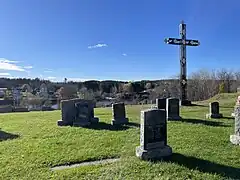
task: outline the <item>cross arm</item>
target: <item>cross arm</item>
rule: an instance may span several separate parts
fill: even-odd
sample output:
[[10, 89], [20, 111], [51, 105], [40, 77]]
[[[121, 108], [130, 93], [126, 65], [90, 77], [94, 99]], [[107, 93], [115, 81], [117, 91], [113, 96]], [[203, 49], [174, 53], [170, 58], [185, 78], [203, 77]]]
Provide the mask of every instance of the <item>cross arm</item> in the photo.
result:
[[201, 43], [197, 40], [186, 40], [175, 38], [166, 38], [165, 37], [164, 42], [168, 44], [179, 45], [194, 46], [199, 46], [200, 44]]

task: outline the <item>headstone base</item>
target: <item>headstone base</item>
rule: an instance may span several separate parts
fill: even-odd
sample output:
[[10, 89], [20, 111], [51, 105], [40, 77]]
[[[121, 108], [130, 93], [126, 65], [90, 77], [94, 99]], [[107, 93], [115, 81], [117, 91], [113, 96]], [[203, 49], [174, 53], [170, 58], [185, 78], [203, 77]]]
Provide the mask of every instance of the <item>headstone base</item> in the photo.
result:
[[158, 160], [172, 155], [172, 149], [171, 147], [166, 145], [161, 148], [152, 149], [144, 150], [142, 146], [138, 146], [136, 149], [136, 156], [143, 160]]
[[240, 145], [240, 136], [236, 135], [231, 135], [230, 138], [231, 143], [235, 145]]
[[68, 126], [69, 124], [62, 120], [58, 120], [57, 123], [58, 126]]
[[214, 119], [222, 118], [224, 116], [221, 114], [206, 114], [206, 118], [216, 118]]
[[183, 119], [179, 116], [170, 116], [166, 118], [168, 119], [167, 120], [171, 121], [171, 120], [175, 121]]
[[112, 121], [112, 125], [119, 125], [124, 124], [128, 124], [129, 121], [128, 118], [123, 118], [121, 119], [113, 119]]
[[94, 116], [91, 120], [91, 123], [98, 123], [99, 122], [99, 118], [95, 117]]
[[182, 100], [181, 102], [181, 106], [191, 106], [192, 105], [191, 101], [187, 100]]
[[75, 122], [73, 124], [74, 127], [85, 127], [90, 126], [91, 122], [90, 122], [86, 120], [87, 121], [83, 121]]

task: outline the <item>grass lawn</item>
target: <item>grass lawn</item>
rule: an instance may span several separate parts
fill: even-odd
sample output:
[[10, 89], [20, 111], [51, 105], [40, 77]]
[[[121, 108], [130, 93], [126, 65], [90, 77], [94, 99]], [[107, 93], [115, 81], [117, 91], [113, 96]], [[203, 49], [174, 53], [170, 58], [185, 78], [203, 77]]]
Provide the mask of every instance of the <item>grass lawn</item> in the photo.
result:
[[[137, 106], [127, 106], [127, 115], [130, 121], [133, 125], [118, 129], [111, 128], [110, 124], [112, 119], [111, 108], [99, 108], [95, 109], [95, 116], [99, 117], [101, 123], [97, 126], [90, 128], [66, 127], [59, 127], [55, 124], [60, 117], [60, 111], [48, 112], [36, 112], [22, 113], [0, 114], [0, 179], [75, 179], [185, 179], [240, 179], [240, 147], [232, 145], [229, 140], [229, 136], [234, 132], [234, 120], [230, 118], [231, 113], [235, 104], [236, 94], [224, 94], [219, 97], [215, 97], [220, 103], [220, 111], [225, 118], [218, 120], [214, 119], [206, 120], [205, 115], [208, 111], [208, 101], [204, 102], [200, 102], [201, 106], [185, 107], [181, 108], [181, 115], [184, 119], [180, 122], [173, 121], [168, 123], [168, 144], [173, 148], [173, 155], [167, 162], [148, 162], [139, 160], [135, 155], [135, 149], [139, 144], [140, 133], [139, 126], [140, 110], [147, 107]], [[86, 161], [95, 160], [120, 157], [120, 161], [115, 162], [111, 164], [99, 165], [95, 165], [55, 171], [49, 170], [53, 166]]]

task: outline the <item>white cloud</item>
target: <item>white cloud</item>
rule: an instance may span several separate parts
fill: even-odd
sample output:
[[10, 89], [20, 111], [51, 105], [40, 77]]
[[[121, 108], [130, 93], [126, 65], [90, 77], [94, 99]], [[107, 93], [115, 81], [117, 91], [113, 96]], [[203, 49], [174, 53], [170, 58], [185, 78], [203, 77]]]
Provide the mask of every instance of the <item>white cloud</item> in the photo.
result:
[[15, 64], [19, 62], [17, 61], [13, 61], [2, 58], [0, 58], [0, 68], [1, 70], [5, 70], [20, 71], [24, 71], [26, 70], [22, 67]]
[[46, 77], [50, 80], [54, 80], [58, 78], [57, 77]]
[[109, 45], [105, 44], [95, 44], [97, 45], [88, 46], [88, 49], [98, 48], [107, 47]]
[[10, 73], [0, 73], [0, 77], [6, 77], [10, 76]]
[[48, 70], [46, 70], [42, 72], [46, 73], [52, 73], [54, 71]]
[[0, 61], [6, 63], [14, 63], [15, 64], [20, 62], [18, 61], [14, 61], [3, 58], [0, 58]]
[[127, 54], [125, 53], [121, 54], [124, 56], [127, 56]]
[[91, 80], [95, 80], [96, 79], [91, 79], [77, 78], [67, 78], [68, 81], [78, 82], [82, 82]]
[[24, 69], [32, 69], [34, 67], [32, 66], [24, 66]]

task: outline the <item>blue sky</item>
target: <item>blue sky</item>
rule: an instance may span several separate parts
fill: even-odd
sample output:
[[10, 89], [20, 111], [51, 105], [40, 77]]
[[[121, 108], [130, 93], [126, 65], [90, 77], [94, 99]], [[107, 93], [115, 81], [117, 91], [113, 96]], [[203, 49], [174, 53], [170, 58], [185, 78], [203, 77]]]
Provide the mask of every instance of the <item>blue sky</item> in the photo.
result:
[[182, 19], [187, 23], [187, 38], [200, 40], [200, 47], [187, 47], [187, 62], [188, 74], [201, 68], [214, 69], [226, 68], [235, 70], [239, 67], [240, 17], [240, 0], [234, 0], [139, 0], [20, 0], [0, 0], [0, 77], [36, 77], [62, 81], [64, 77], [74, 80], [96, 79], [101, 80], [110, 79], [125, 80], [158, 79], [175, 76], [179, 73], [179, 47], [165, 44], [163, 40], [167, 37], [179, 37], [179, 24]]

